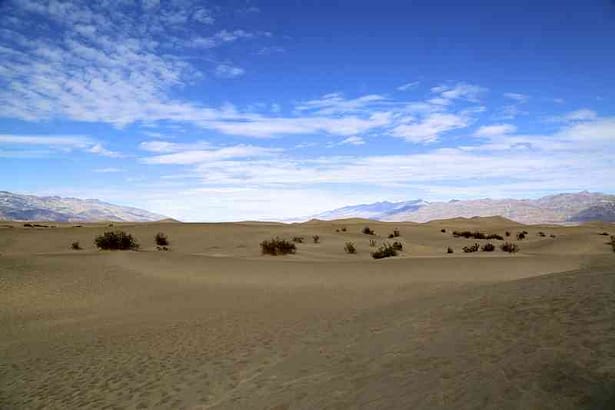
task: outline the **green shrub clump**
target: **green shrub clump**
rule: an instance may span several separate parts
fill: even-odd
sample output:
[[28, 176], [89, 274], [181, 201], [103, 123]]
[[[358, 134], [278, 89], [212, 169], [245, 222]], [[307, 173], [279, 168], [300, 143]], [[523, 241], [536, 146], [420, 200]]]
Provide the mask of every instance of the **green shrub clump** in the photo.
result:
[[481, 232], [475, 231], [474, 232], [470, 231], [454, 231], [453, 234], [454, 237], [463, 237], [467, 239], [471, 238], [476, 239], [490, 239], [503, 240], [502, 236], [498, 234], [486, 234]]
[[270, 240], [265, 240], [260, 243], [262, 254], [271, 255], [280, 255], [293, 254], [296, 252], [296, 248], [295, 244], [286, 240], [282, 239], [276, 237]]
[[96, 237], [94, 242], [97, 247], [104, 250], [137, 250], [139, 246], [138, 242], [133, 238], [131, 234], [118, 230], [116, 231], [108, 231]]

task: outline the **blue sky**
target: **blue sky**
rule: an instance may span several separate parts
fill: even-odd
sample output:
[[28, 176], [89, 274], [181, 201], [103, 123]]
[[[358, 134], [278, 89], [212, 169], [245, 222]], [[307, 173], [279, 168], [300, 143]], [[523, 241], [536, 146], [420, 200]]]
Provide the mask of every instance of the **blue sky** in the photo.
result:
[[565, 1], [288, 1], [106, 0], [95, 2], [4, 0], [0, 4], [0, 188], [14, 192], [95, 198], [144, 208], [187, 221], [281, 219], [309, 215], [340, 206], [384, 200], [441, 200], [493, 197], [533, 198], [557, 192], [586, 190], [615, 193], [615, 3], [605, 0]]

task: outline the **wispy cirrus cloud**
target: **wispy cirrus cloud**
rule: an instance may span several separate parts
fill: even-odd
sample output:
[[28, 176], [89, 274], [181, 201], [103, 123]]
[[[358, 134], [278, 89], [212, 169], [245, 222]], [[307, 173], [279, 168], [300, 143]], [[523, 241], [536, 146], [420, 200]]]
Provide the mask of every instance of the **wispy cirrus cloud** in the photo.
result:
[[90, 137], [78, 135], [24, 135], [0, 134], [0, 147], [6, 147], [17, 148], [23, 151], [27, 151], [34, 147], [43, 148], [54, 151], [71, 151], [75, 150], [108, 157], [118, 157], [123, 156], [118, 152], [112, 151], [107, 149], [100, 143]]

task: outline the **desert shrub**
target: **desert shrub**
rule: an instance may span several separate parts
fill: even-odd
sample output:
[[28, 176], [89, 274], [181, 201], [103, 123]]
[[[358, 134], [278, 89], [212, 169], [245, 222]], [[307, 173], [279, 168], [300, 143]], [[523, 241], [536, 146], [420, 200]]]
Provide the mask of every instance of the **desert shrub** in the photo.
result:
[[348, 254], [356, 254], [356, 249], [353, 243], [351, 242], [346, 242], [344, 247], [344, 251]]
[[313, 242], [314, 244], [319, 243], [320, 239], [319, 235], [314, 235], [312, 236]]
[[160, 232], [158, 232], [155, 236], [155, 241], [156, 245], [160, 247], [164, 247], [169, 246], [169, 243], [168, 238], [164, 233]]
[[541, 231], [536, 234], [541, 237], [546, 237], [546, 234], [543, 232]]
[[280, 255], [293, 254], [296, 252], [296, 248], [295, 244], [286, 240], [277, 237], [270, 240], [265, 240], [260, 243], [262, 254], [273, 255]]
[[555, 238], [557, 236], [553, 234], [550, 234], [551, 239], [552, 238]]
[[525, 239], [526, 235], [526, 233], [525, 232], [521, 232], [517, 234], [517, 240], [521, 240]]
[[347, 231], [346, 227], [342, 227], [341, 230], [342, 232], [346, 232]]
[[467, 246], [463, 247], [463, 251], [466, 253], [471, 253], [476, 252], [479, 250], [480, 246], [478, 243], [473, 244], [475, 245]]
[[490, 243], [487, 243], [482, 246], [482, 251], [487, 252], [491, 252], [495, 250], [495, 246], [494, 245]]
[[158, 251], [167, 251], [170, 249], [166, 246], [158, 246], [156, 247]]
[[397, 251], [391, 244], [385, 243], [376, 251], [371, 253], [371, 256], [375, 259], [381, 259], [383, 258], [397, 256]]
[[76, 241], [71, 244], [71, 248], [74, 250], [81, 250], [82, 248], [80, 247], [80, 243], [77, 241]]
[[612, 248], [613, 252], [615, 252], [615, 236], [610, 236], [610, 244]]
[[394, 229], [391, 235], [393, 236], [391, 237], [398, 237], [400, 236], [400, 232], [397, 228], [395, 229]]
[[362, 233], [365, 234], [369, 235], [373, 235], [376, 233], [367, 226], [363, 228]]
[[24, 223], [23, 226], [26, 227], [31, 227], [29, 228], [35, 227], [30, 223]]
[[447, 253], [450, 254], [454, 253], [453, 249], [450, 247], [447, 248]]
[[599, 235], [605, 236], [609, 236], [609, 233], [607, 232], [601, 232], [603, 233], [599, 233]]
[[519, 251], [519, 249], [518, 245], [508, 242], [506, 242], [500, 246], [501, 250], [510, 253], [515, 253]]
[[445, 230], [444, 228], [439, 231], [442, 233], [446, 233], [446, 228]]
[[116, 231], [108, 231], [96, 237], [94, 242], [97, 247], [104, 250], [135, 250], [139, 248], [139, 245], [132, 235], [122, 231], [118, 230]]
[[397, 251], [401, 251], [403, 248], [402, 242], [396, 241], [391, 244], [391, 246], [392, 248]]
[[304, 239], [304, 237], [303, 237], [296, 236], [292, 238], [292, 241], [296, 243], [303, 243]]
[[76, 225], [72, 227], [76, 228], [80, 228], [83, 226], [81, 225]]
[[506, 231], [505, 234], [506, 237], [510, 237], [511, 233], [508, 231]]
[[487, 234], [477, 231], [471, 232], [473, 231], [454, 231], [453, 234], [454, 237], [463, 237], [467, 239], [471, 238], [476, 239], [492, 239], [503, 240], [502, 236], [498, 234]]
[[376, 240], [372, 239], [370, 239], [369, 242], [369, 246], [371, 247], [375, 247], [376, 245]]
[[341, 231], [338, 229], [336, 229], [336, 232], [339, 233]]

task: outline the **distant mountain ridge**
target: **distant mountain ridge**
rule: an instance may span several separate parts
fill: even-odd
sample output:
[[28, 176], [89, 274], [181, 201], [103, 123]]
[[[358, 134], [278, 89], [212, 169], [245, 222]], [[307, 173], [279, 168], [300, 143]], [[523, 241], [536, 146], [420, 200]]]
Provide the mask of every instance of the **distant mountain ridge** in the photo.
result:
[[566, 223], [585, 222], [595, 220], [611, 222], [615, 222], [615, 195], [610, 195], [583, 191], [578, 193], [565, 193], [546, 196], [538, 199], [499, 199], [453, 200], [446, 202], [430, 202], [419, 200], [396, 202], [381, 202], [344, 207], [312, 216], [313, 218], [326, 220], [350, 218], [367, 218], [385, 221], [401, 221], [424, 222], [437, 219], [446, 219], [459, 217], [490, 216], [501, 216], [522, 223], [530, 224], [543, 223]]
[[118, 222], [149, 222], [163, 220], [166, 216], [131, 207], [120, 206], [93, 199], [64, 198], [57, 196], [38, 196], [17, 194], [5, 191], [0, 191], [0, 220], [32, 221], [77, 222], [113, 221]]

